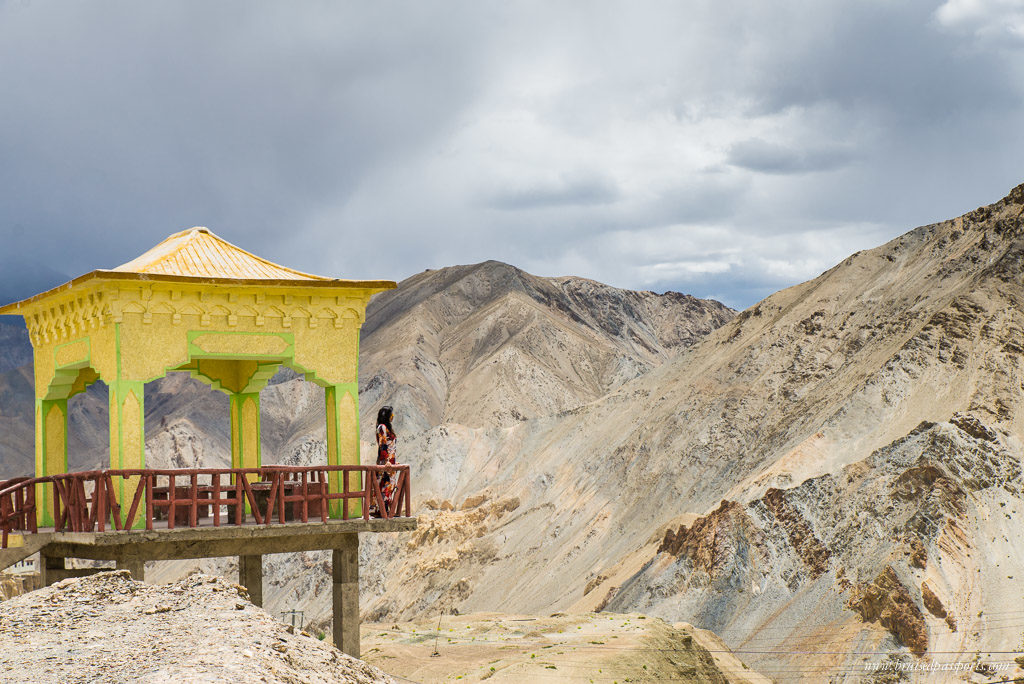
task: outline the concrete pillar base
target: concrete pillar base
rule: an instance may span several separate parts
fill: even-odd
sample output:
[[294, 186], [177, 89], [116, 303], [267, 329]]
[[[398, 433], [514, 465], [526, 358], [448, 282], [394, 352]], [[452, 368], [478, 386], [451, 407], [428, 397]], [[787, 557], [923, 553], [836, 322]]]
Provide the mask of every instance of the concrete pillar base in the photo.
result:
[[239, 583], [247, 589], [252, 603], [257, 606], [263, 607], [263, 582], [262, 555], [243, 555], [238, 557], [239, 569]]
[[56, 582], [66, 578], [66, 571], [65, 558], [60, 556], [49, 556], [44, 553], [40, 553], [40, 582], [43, 587], [50, 586]]
[[145, 563], [143, 559], [129, 557], [116, 560], [116, 568], [119, 570], [128, 570], [133, 580], [142, 582], [145, 581]]
[[359, 575], [358, 533], [341, 534], [341, 544], [333, 550], [332, 559], [333, 591], [333, 633], [334, 645], [346, 654], [356, 658], [360, 657]]

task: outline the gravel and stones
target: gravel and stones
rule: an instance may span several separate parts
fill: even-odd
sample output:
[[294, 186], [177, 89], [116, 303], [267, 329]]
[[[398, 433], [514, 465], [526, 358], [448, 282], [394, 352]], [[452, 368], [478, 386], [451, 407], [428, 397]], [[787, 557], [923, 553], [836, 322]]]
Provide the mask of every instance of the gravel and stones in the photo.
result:
[[309, 682], [396, 682], [381, 670], [345, 654], [326, 643], [279, 622], [249, 601], [245, 588], [208, 575], [193, 575], [171, 585], [154, 585], [133, 581], [126, 570], [62, 581], [49, 587], [0, 603], [0, 682]]

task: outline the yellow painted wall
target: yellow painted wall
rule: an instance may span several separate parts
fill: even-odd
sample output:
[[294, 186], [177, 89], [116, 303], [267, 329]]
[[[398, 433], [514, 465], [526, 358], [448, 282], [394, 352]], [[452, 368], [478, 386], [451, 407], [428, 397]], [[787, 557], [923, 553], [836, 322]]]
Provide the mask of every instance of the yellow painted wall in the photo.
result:
[[[177, 369], [187, 370], [225, 392], [242, 397], [232, 421], [232, 441], [238, 445], [238, 464], [259, 465], [259, 392], [281, 362], [318, 384], [329, 394], [327, 424], [329, 464], [358, 464], [358, 337], [368, 301], [375, 290], [344, 286], [329, 288], [298, 285], [257, 287], [201, 283], [94, 279], [22, 306], [34, 350], [37, 406], [37, 474], [66, 471], [66, 398], [99, 378], [110, 387], [110, 464], [112, 468], [144, 468], [144, 384]], [[58, 400], [65, 400], [64, 421], [53, 410]]]

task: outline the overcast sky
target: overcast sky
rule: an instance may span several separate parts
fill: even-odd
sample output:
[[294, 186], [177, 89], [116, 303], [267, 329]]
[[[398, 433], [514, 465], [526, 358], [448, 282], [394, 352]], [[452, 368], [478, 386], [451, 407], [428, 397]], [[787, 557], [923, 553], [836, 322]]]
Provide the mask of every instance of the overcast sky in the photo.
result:
[[811, 278], [858, 249], [875, 246], [913, 227], [954, 216], [999, 199], [1024, 179], [1024, 0], [850, 1], [494, 2], [48, 2], [0, 0], [0, 264], [42, 263], [70, 276], [128, 261], [174, 231], [200, 224], [248, 250], [290, 266], [331, 276], [401, 279], [424, 269], [497, 258], [540, 275], [580, 275], [622, 287], [689, 292], [742, 308], [783, 287]]

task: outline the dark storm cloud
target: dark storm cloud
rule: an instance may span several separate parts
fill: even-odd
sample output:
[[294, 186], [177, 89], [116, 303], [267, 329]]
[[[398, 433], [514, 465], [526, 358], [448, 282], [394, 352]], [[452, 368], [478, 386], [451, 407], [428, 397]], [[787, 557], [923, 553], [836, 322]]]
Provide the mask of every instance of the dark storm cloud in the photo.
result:
[[504, 210], [514, 210], [560, 206], [585, 205], [605, 205], [613, 202], [620, 197], [619, 189], [609, 179], [593, 176], [582, 176], [574, 178], [560, 178], [534, 184], [527, 187], [513, 187], [497, 189], [485, 199], [485, 204], [493, 208]]
[[301, 7], [224, 3], [60, 5], [55, 4], [5, 5], [0, 30], [0, 145], [2, 151], [0, 213], [6, 223], [30, 232], [71, 271], [118, 265], [177, 229], [206, 224], [240, 243], [274, 251], [288, 236], [276, 232], [301, 226], [310, 205], [342, 201], [377, 165], [410, 154], [471, 99], [478, 66], [472, 40], [451, 41], [442, 26], [420, 31], [436, 18], [422, 8], [375, 4], [341, 10], [328, 3]]
[[759, 139], [751, 139], [736, 143], [730, 148], [727, 158], [727, 164], [763, 173], [786, 174], [833, 170], [842, 167], [853, 158], [849, 149], [835, 148], [800, 150]]
[[851, 253], [909, 229], [995, 200], [1023, 178], [1024, 138], [1016, 134], [1024, 109], [1024, 10], [1019, 0], [773, 2], [700, 0], [689, 3], [332, 3], [0, 3], [0, 272], [15, 276], [8, 264], [36, 261], [68, 275], [124, 262], [176, 230], [202, 224], [245, 248], [300, 269], [340, 276], [401, 278], [425, 268], [497, 258], [549, 276], [573, 273], [624, 286], [715, 293], [734, 307], [826, 269]]

